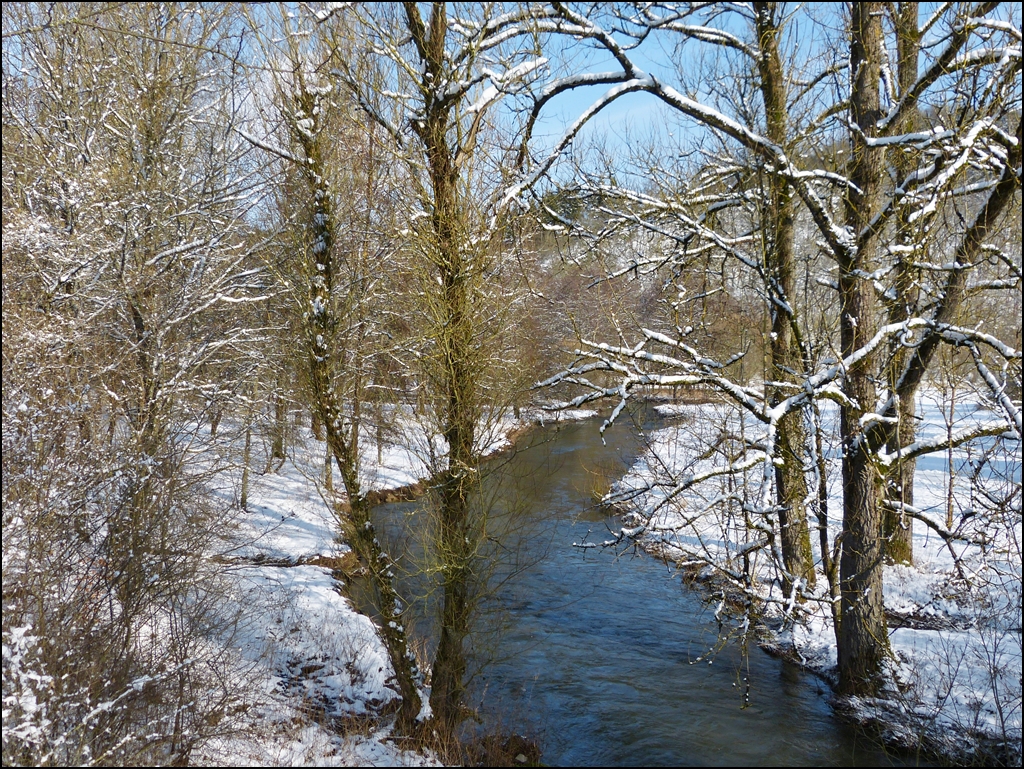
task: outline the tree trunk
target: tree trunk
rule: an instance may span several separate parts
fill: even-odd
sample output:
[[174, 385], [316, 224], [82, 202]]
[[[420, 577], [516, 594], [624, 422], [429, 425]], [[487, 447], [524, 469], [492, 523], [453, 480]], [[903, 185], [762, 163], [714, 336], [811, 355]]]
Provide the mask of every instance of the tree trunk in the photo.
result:
[[324, 441], [324, 432], [322, 423], [316, 411], [314, 409], [311, 414], [311, 432], [315, 440], [320, 441]]
[[[886, 507], [884, 511], [883, 534], [887, 562], [913, 564], [913, 545], [912, 541], [913, 521], [903, 512], [904, 506], [912, 508], [914, 501], [914, 486], [916, 463], [915, 459], [895, 461], [886, 479], [885, 488]], [[900, 400], [898, 411], [899, 424], [887, 447], [887, 452], [896, 453], [903, 447], [911, 445], [916, 437], [916, 410], [913, 396]]]
[[274, 460], [285, 460], [286, 454], [285, 441], [287, 426], [286, 408], [281, 377], [279, 377], [278, 388], [274, 398], [274, 418], [272, 430], [271, 465]]
[[821, 417], [820, 409], [817, 403], [812, 403], [815, 458], [816, 462], [817, 486], [814, 506], [818, 527], [822, 564], [828, 583], [831, 613], [837, 640], [840, 632], [841, 618], [840, 593], [838, 565], [833, 557], [834, 551], [829, 541], [828, 528], [828, 469], [823, 447]]
[[[312, 199], [308, 247], [303, 266], [308, 290], [309, 307], [316, 309], [303, 315], [306, 367], [314, 423], [321, 425], [327, 443], [328, 461], [325, 473], [330, 473], [329, 459], [333, 458], [341, 476], [348, 500], [348, 511], [336, 504], [335, 511], [344, 536], [368, 573], [380, 622], [376, 630], [389, 655], [402, 703], [397, 715], [397, 730], [400, 735], [413, 732], [421, 707], [419, 688], [421, 676], [408, 644], [402, 619], [404, 607], [396, 588], [392, 560], [379, 541], [368, 501], [362, 491], [359, 479], [359, 405], [364, 395], [361, 372], [346, 370], [342, 356], [347, 345], [359, 344], [351, 338], [342, 339], [343, 319], [336, 309], [335, 284], [336, 271], [335, 242], [336, 220], [331, 191], [327, 186], [328, 171], [322, 155], [319, 129], [314, 121], [314, 131], [295, 129], [294, 134], [308, 161], [304, 168]], [[308, 92], [302, 91], [299, 98], [305, 102], [301, 114], [320, 120], [321, 107]]]
[[432, 336], [437, 344], [435, 382], [440, 404], [440, 427], [448, 446], [447, 465], [440, 474], [438, 519], [435, 544], [443, 582], [439, 643], [432, 669], [431, 707], [437, 723], [450, 732], [461, 722], [466, 662], [463, 644], [470, 627], [473, 556], [477, 545], [472, 523], [470, 495], [476, 479], [476, 459], [473, 453], [478, 402], [474, 364], [473, 326], [471, 312], [471, 268], [463, 251], [463, 205], [458, 188], [459, 172], [455, 162], [456, 150], [449, 143], [448, 131], [454, 104], [432, 91], [449, 79], [446, 45], [448, 24], [446, 3], [433, 3], [426, 27], [415, 3], [404, 3], [410, 33], [423, 61], [425, 87], [429, 92], [423, 122], [413, 124], [426, 153], [432, 198], [430, 258], [438, 280], [439, 294], [432, 298]]
[[[350, 506], [346, 536], [362, 564], [367, 568], [375, 595], [374, 600], [380, 619], [378, 631], [391, 660], [397, 688], [402, 698], [402, 704], [397, 715], [398, 734], [409, 734], [413, 731], [421, 706], [419, 687], [422, 677], [414, 656], [409, 648], [403, 621], [405, 607], [395, 587], [394, 563], [389, 554], [382, 548], [372, 521], [370, 507], [355, 475], [356, 468], [350, 463], [351, 451], [339, 450], [334, 455], [348, 492]], [[337, 449], [340, 436], [334, 436], [334, 444]]]
[[[793, 393], [784, 385], [799, 383], [798, 374], [804, 369], [797, 331], [799, 327], [795, 311], [796, 279], [794, 242], [795, 236], [793, 191], [779, 174], [768, 173], [769, 205], [763, 216], [764, 260], [767, 273], [774, 284], [770, 293], [772, 322], [769, 377], [772, 383], [767, 389], [768, 402], [774, 406]], [[804, 468], [806, 433], [801, 412], [797, 411], [785, 415], [778, 423], [774, 458], [781, 460], [775, 471], [778, 496], [780, 536], [785, 572], [782, 586], [787, 594], [793, 589], [794, 581], [803, 580], [807, 588], [813, 588], [816, 582], [806, 505], [808, 490]], [[759, 68], [762, 95], [765, 105], [768, 139], [780, 146], [785, 146], [787, 127], [786, 88], [778, 50], [775, 3], [753, 3], [760, 47]]]
[[[470, 491], [476, 475], [476, 463], [473, 451], [476, 421], [476, 386], [472, 364], [473, 338], [469, 306], [467, 267], [461, 249], [459, 220], [460, 215], [454, 159], [444, 140], [445, 116], [439, 115], [429, 122], [428, 154], [430, 158], [435, 207], [433, 221], [438, 259], [437, 267], [441, 290], [434, 332], [440, 346], [440, 394], [443, 400], [442, 431], [449, 448], [446, 470], [441, 475], [439, 523], [437, 533], [437, 551], [442, 561], [443, 598], [439, 644], [433, 667], [431, 703], [435, 718], [447, 728], [454, 728], [461, 720], [461, 704], [466, 666], [463, 641], [469, 630], [470, 610], [468, 595], [474, 545], [471, 529]], [[444, 6], [436, 15], [445, 15]]]
[[241, 483], [240, 498], [240, 505], [242, 509], [247, 509], [249, 484], [250, 480], [251, 434], [252, 436], [251, 418], [247, 418], [242, 459], [243, 466]]
[[[913, 488], [916, 465], [916, 459], [897, 459], [886, 478], [883, 531], [887, 561], [894, 563], [913, 563], [912, 520], [905, 515], [902, 506], [913, 506]], [[920, 44], [918, 21], [918, 2], [900, 2], [895, 16], [899, 92], [901, 96], [910, 92], [917, 80]], [[918, 301], [910, 254], [901, 248], [897, 253], [892, 298], [889, 303], [888, 321], [894, 323], [904, 321], [915, 313]], [[892, 434], [886, 448], [889, 453], [898, 454], [900, 448], [912, 444], [916, 436], [915, 402], [913, 396], [898, 400], [898, 428]], [[904, 215], [898, 215], [898, 242], [903, 247], [912, 246], [921, 228], [913, 226]], [[913, 154], [901, 151], [893, 160], [898, 178], [901, 182], [915, 167]], [[897, 338], [890, 350], [893, 360], [892, 371], [902, 371], [909, 356], [909, 351]], [[914, 130], [918, 111], [909, 108], [894, 128], [898, 136]], [[898, 383], [889, 381], [890, 391], [895, 392]]]
[[[841, 409], [843, 456], [844, 509], [840, 571], [841, 597], [841, 623], [838, 635], [839, 688], [841, 694], [872, 696], [877, 693], [889, 645], [883, 605], [882, 580], [883, 569], [882, 524], [879, 503], [881, 487], [861, 418], [875, 409], [874, 355], [864, 356], [845, 371], [845, 393], [849, 400]], [[870, 226], [880, 206], [881, 185], [885, 173], [883, 148], [870, 146], [865, 138], [875, 136], [880, 113], [879, 94], [883, 3], [854, 3], [851, 12], [851, 118], [859, 129], [851, 132], [852, 152], [846, 210], [847, 227], [856, 235], [856, 244], [839, 256], [841, 351], [844, 358], [861, 349], [875, 332], [874, 288], [869, 276], [875, 265], [878, 235]]]
[[325, 451], [324, 466], [324, 472], [323, 481], [325, 489], [329, 494], [333, 494], [334, 490], [332, 459], [332, 455], [329, 445]]

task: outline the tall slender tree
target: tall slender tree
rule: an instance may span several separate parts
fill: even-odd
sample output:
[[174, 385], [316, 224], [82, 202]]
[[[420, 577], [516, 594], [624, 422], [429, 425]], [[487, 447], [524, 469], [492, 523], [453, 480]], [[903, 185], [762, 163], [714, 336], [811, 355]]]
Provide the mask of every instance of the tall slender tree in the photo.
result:
[[482, 586], [482, 548], [486, 540], [486, 515], [477, 498], [483, 421], [497, 419], [509, 401], [498, 384], [505, 373], [495, 352], [501, 345], [500, 307], [512, 303], [500, 282], [501, 218], [502, 154], [508, 152], [495, 143], [498, 102], [520, 92], [546, 63], [538, 51], [537, 18], [552, 12], [526, 7], [404, 3], [353, 9], [366, 44], [363, 57], [338, 67], [334, 74], [380, 128], [392, 152], [403, 161], [414, 198], [410, 210], [408, 250], [417, 265], [419, 298], [415, 310], [423, 320], [416, 360], [432, 426], [444, 441], [443, 450], [433, 458], [437, 508], [433, 547], [441, 589], [438, 624], [439, 640], [432, 667], [431, 706], [435, 720], [449, 731], [463, 719], [467, 663], [465, 641], [472, 628], [474, 602]]
[[876, 223], [882, 200], [885, 149], [874, 142], [881, 113], [879, 88], [883, 49], [881, 3], [859, 3], [852, 6], [850, 25], [850, 87], [851, 151], [845, 205], [846, 229], [856, 240], [835, 251], [839, 270], [840, 354], [846, 363], [843, 378], [844, 393], [848, 398], [841, 407], [843, 498], [843, 542], [840, 566], [841, 594], [841, 624], [838, 632], [841, 692], [852, 694], [874, 693], [888, 649], [888, 636], [884, 614], [882, 586], [883, 549], [881, 537], [880, 480], [863, 431], [877, 398], [874, 376], [880, 352], [870, 348], [878, 325], [872, 273], [877, 269], [880, 233]]
[[279, 180], [283, 238], [282, 281], [292, 289], [301, 343], [300, 364], [309, 408], [327, 446], [326, 485], [331, 483], [331, 461], [338, 469], [344, 488], [344, 501], [325, 489], [345, 538], [367, 572], [375, 610], [378, 615], [377, 631], [389, 654], [401, 703], [397, 716], [399, 732], [411, 734], [421, 711], [422, 678], [410, 646], [404, 618], [407, 605], [397, 589], [394, 559], [381, 542], [372, 516], [360, 443], [367, 426], [366, 408], [375, 396], [371, 380], [388, 348], [374, 315], [382, 314], [384, 266], [393, 242], [377, 229], [377, 220], [386, 217], [387, 198], [373, 124], [319, 72], [337, 65], [353, 42], [348, 28], [335, 26], [329, 34], [315, 35], [316, 18], [281, 7], [273, 36], [266, 35], [267, 13], [249, 21], [261, 44], [273, 85], [270, 123], [281, 129], [265, 138], [245, 134], [254, 145], [262, 147], [281, 168]]

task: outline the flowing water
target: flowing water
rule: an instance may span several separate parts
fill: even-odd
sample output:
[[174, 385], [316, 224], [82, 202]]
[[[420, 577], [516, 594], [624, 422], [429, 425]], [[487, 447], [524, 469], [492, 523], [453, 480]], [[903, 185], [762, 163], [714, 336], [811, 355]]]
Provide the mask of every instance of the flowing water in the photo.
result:
[[[471, 684], [467, 702], [480, 710], [488, 725], [525, 733], [538, 742], [547, 765], [885, 765], [907, 759], [890, 756], [833, 717], [827, 701], [827, 686], [815, 677], [752, 646], [746, 652], [733, 642], [717, 650], [718, 625], [695, 591], [688, 589], [664, 562], [632, 551], [573, 548], [573, 542], [605, 540], [617, 521], [594, 506], [594, 494], [623, 473], [643, 447], [640, 432], [625, 421], [609, 429], [603, 446], [595, 422], [591, 421], [538, 429], [522, 441], [513, 455], [491, 461], [491, 490], [496, 500], [494, 520], [514, 524], [515, 534], [504, 539], [525, 567], [481, 604], [489, 611], [481, 624], [502, 633], [483, 632], [472, 639], [476, 661], [488, 660]], [[418, 515], [418, 502], [383, 506], [389, 520]]]

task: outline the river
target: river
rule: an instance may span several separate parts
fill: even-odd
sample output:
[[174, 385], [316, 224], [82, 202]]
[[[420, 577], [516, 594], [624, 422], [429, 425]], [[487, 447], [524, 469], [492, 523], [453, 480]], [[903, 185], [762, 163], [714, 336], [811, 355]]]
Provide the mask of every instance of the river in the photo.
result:
[[[467, 698], [490, 726], [526, 734], [539, 743], [547, 765], [888, 765], [908, 760], [887, 754], [858, 732], [834, 718], [827, 700], [828, 686], [815, 677], [752, 646], [746, 651], [732, 641], [718, 649], [718, 627], [711, 612], [665, 563], [640, 553], [574, 549], [573, 542], [604, 540], [617, 520], [594, 506], [594, 489], [622, 474], [642, 449], [642, 438], [626, 419], [609, 430], [603, 445], [594, 420], [537, 429], [522, 440], [513, 455], [491, 460], [489, 489], [496, 500], [494, 521], [512, 524], [515, 534], [503, 539], [525, 566], [484, 601], [483, 630], [472, 639], [478, 668]], [[382, 506], [387, 520], [419, 515], [417, 502]]]

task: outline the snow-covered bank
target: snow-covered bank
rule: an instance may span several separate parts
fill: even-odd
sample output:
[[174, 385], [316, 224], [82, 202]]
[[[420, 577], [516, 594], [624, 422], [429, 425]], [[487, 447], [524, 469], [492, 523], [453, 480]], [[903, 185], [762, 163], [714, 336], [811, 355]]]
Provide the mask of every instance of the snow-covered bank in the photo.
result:
[[[913, 520], [915, 566], [891, 566], [885, 570], [884, 597], [890, 632], [892, 687], [880, 701], [848, 700], [840, 705], [849, 716], [880, 727], [886, 738], [903, 745], [923, 746], [957, 761], [995, 755], [1019, 762], [1021, 747], [1021, 575], [1020, 444], [986, 443], [952, 450], [952, 475], [945, 454], [920, 459], [915, 481], [915, 505], [935, 526]], [[704, 576], [724, 618], [729, 611], [728, 592], [719, 586], [753, 573], [766, 624], [776, 629], [768, 645], [835, 681], [836, 645], [817, 532], [811, 534], [819, 569], [816, 599], [798, 607], [782, 593], [779, 576], [757, 544], [743, 500], [764, 501], [769, 486], [755, 449], [737, 461], [739, 443], [756, 444], [761, 437], [758, 426], [742, 420], [725, 404], [673, 406], [681, 422], [653, 433], [647, 451], [605, 498], [625, 514], [621, 540], [637, 539], [644, 548]], [[835, 447], [827, 448], [830, 543], [838, 533], [842, 506], [841, 471]], [[944, 435], [948, 429], [937, 400], [926, 395], [919, 405], [921, 439]], [[958, 404], [954, 429], [989, 418], [983, 403]], [[826, 411], [825, 423], [834, 421], [836, 412]], [[724, 432], [729, 436], [709, 449]], [[948, 529], [955, 537], [939, 536]]]
[[390, 663], [368, 618], [356, 612], [339, 592], [329, 570], [316, 566], [277, 567], [255, 566], [234, 569], [235, 598], [241, 617], [237, 639], [239, 653], [250, 662], [249, 683], [256, 693], [246, 710], [235, 718], [230, 733], [210, 742], [193, 759], [197, 764], [251, 766], [432, 765], [438, 763], [418, 753], [403, 751], [387, 741], [388, 731], [373, 731], [373, 721], [359, 718], [383, 710], [396, 695], [385, 685]]
[[591, 409], [565, 408], [555, 405], [545, 409], [536, 408], [523, 411], [522, 418], [533, 424], [540, 425], [563, 422], [580, 421], [592, 418], [598, 415], [598, 411]]
[[[239, 655], [240, 687], [248, 692], [247, 705], [233, 715], [227, 733], [206, 745], [192, 759], [198, 764], [283, 766], [438, 765], [434, 757], [404, 750], [389, 741], [390, 732], [375, 715], [389, 713], [398, 695], [388, 686], [391, 662], [368, 617], [356, 611], [341, 591], [333, 566], [341, 563], [350, 549], [337, 539], [338, 523], [324, 498], [324, 446], [305, 428], [298, 428], [288, 448], [288, 458], [271, 472], [252, 472], [246, 509], [238, 511], [233, 529], [225, 534], [228, 592], [224, 610], [238, 618], [231, 642]], [[422, 466], [408, 446], [383, 446], [381, 465], [369, 466], [364, 479], [371, 488], [408, 485], [422, 477]], [[239, 494], [240, 469], [224, 480], [218, 492], [226, 504], [232, 504]]]

